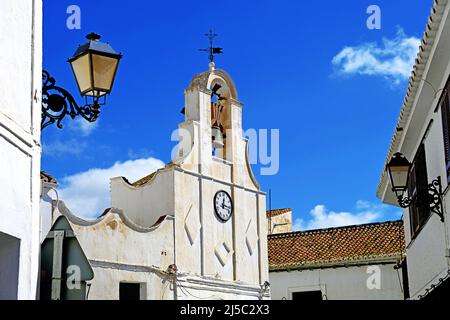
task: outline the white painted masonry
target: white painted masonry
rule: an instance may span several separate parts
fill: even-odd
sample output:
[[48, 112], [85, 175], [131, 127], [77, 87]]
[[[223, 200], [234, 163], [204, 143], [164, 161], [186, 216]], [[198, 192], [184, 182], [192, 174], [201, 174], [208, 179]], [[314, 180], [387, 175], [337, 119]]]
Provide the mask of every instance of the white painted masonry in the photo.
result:
[[36, 299], [39, 260], [39, 215], [41, 146], [40, 141], [42, 58], [42, 0], [1, 0], [0, 5], [0, 47], [2, 51], [0, 58], [0, 251], [0, 299]]
[[[270, 272], [271, 293], [272, 299], [277, 300], [286, 299], [291, 301], [293, 292], [321, 291], [323, 300], [403, 300], [401, 276], [401, 269], [394, 270], [395, 262], [388, 264], [379, 264], [355, 266], [328, 268], [321, 268], [306, 270], [298, 270], [278, 272]], [[367, 282], [372, 273], [368, 273], [370, 267], [374, 267], [379, 268], [380, 281], [379, 286], [368, 289]]]

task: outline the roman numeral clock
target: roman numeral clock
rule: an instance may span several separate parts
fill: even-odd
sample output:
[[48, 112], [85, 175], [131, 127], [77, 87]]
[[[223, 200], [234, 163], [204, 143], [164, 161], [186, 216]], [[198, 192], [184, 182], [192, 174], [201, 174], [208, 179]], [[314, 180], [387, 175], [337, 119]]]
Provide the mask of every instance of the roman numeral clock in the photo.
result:
[[214, 208], [216, 216], [222, 221], [224, 222], [228, 221], [231, 217], [233, 213], [233, 204], [231, 196], [225, 191], [221, 190], [216, 193], [214, 197]]

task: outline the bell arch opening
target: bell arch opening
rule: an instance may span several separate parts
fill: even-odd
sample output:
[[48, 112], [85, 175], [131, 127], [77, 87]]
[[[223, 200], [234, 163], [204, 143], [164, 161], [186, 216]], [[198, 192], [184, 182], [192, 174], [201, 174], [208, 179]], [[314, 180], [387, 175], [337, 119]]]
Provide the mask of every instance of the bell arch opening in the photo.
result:
[[226, 160], [231, 161], [231, 148], [229, 141], [232, 133], [231, 116], [231, 106], [230, 101], [232, 98], [232, 93], [225, 79], [218, 77], [211, 81], [209, 88], [212, 92], [211, 97], [211, 126], [212, 138], [213, 156]]

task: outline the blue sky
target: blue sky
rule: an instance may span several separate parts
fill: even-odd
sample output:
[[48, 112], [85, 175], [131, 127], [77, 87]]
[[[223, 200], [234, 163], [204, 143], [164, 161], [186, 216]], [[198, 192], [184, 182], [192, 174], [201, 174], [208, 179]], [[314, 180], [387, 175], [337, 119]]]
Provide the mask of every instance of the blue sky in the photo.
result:
[[[224, 48], [224, 55], [217, 57], [216, 66], [229, 72], [238, 87], [239, 99], [244, 103], [243, 128], [280, 129], [280, 171], [275, 176], [261, 176], [257, 165], [254, 171], [264, 191], [272, 190], [272, 207], [293, 207], [297, 228], [310, 228], [399, 218], [398, 209], [381, 205], [375, 194], [379, 177], [404, 95], [411, 62], [415, 55], [417, 42], [422, 36], [432, 4], [431, 0], [364, 1], [323, 1], [320, 6], [314, 1], [225, 1], [216, 4], [209, 1], [145, 1], [113, 2], [106, 0], [45, 0], [44, 5], [44, 66], [56, 79], [58, 84], [68, 89], [81, 101], [67, 60], [90, 31], [97, 32], [118, 51], [124, 54], [113, 90], [98, 122], [91, 126], [79, 121], [66, 121], [63, 131], [49, 126], [43, 132], [43, 169], [58, 178], [63, 194], [77, 211], [82, 211], [80, 203], [99, 194], [102, 199], [92, 199], [92, 209], [103, 205], [108, 191], [104, 181], [92, 181], [125, 171], [132, 179], [148, 173], [169, 160], [174, 143], [170, 139], [172, 132], [183, 119], [179, 112], [184, 102], [183, 90], [193, 76], [207, 68], [207, 57], [197, 50], [208, 45], [203, 34], [212, 28], [219, 34], [216, 44]], [[70, 30], [66, 27], [67, 7], [74, 4], [81, 8], [81, 30]], [[381, 8], [381, 30], [370, 30], [366, 27], [367, 7], [374, 4]]]

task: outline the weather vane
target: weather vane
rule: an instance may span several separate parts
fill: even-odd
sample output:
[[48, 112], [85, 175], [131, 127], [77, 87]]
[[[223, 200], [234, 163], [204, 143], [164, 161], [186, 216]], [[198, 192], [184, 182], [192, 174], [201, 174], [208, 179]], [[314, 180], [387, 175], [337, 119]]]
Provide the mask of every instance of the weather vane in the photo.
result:
[[213, 33], [212, 29], [211, 31], [210, 29], [209, 33], [205, 34], [206, 37], [208, 37], [210, 43], [210, 47], [206, 49], [199, 49], [200, 51], [209, 52], [209, 58], [210, 62], [213, 62], [214, 60], [214, 55], [217, 54], [222, 54], [223, 52], [223, 48], [218, 47], [214, 47], [213, 44], [214, 38], [218, 36], [217, 34]]

